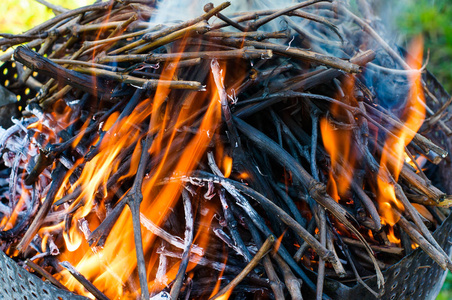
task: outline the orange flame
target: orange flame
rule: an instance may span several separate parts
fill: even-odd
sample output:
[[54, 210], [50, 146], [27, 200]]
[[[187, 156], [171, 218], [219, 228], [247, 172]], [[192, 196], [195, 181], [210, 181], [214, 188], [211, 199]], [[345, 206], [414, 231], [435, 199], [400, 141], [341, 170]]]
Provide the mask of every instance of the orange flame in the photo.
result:
[[[398, 214], [394, 213], [393, 209], [397, 209], [403, 211], [403, 205], [397, 200], [394, 187], [390, 182], [388, 171], [392, 174], [393, 178], [397, 181], [404, 162], [405, 154], [405, 148], [411, 141], [423, 123], [425, 116], [425, 106], [424, 95], [422, 89], [421, 76], [420, 72], [414, 72], [409, 75], [411, 89], [407, 105], [401, 117], [404, 122], [404, 126], [398, 129], [394, 136], [389, 136], [386, 141], [381, 155], [379, 175], [377, 180], [378, 188], [378, 198], [380, 215], [382, 216], [382, 221], [392, 226], [398, 221]], [[411, 55], [408, 59], [407, 63], [413, 69], [421, 69], [423, 40], [419, 37], [414, 40], [410, 48]]]
[[283, 232], [276, 240], [273, 248], [273, 252], [276, 253], [279, 249], [280, 246], [282, 242], [282, 240], [284, 236], [288, 229], [287, 227]]
[[394, 230], [392, 226], [390, 226], [389, 229], [389, 234], [387, 234], [388, 239], [391, 243], [398, 244], [402, 241], [401, 240], [395, 236]]
[[[150, 174], [144, 178], [142, 188], [143, 200], [141, 204], [141, 213], [159, 227], [181, 196], [181, 185], [177, 182], [170, 182], [162, 186], [158, 184], [163, 177], [184, 175], [190, 173], [203, 156], [217, 126], [221, 119], [221, 109], [218, 92], [212, 78], [208, 93], [187, 92], [180, 105], [165, 105], [171, 90], [160, 84], [153, 97], [141, 102], [130, 115], [121, 119], [118, 113], [112, 114], [103, 125], [104, 136], [100, 142], [97, 155], [83, 165], [83, 171], [75, 184], [70, 185], [68, 175], [59, 192], [58, 199], [80, 187], [82, 191], [66, 210], [73, 212], [71, 227], [65, 235], [67, 249], [60, 259], [70, 261], [76, 268], [82, 274], [111, 299], [134, 297], [139, 291], [139, 284], [134, 271], [137, 265], [130, 209], [124, 209], [108, 236], [103, 249], [92, 249], [87, 245], [82, 232], [78, 229], [77, 220], [84, 218], [94, 224], [99, 222], [98, 217], [92, 212], [94, 207], [99, 206], [98, 202], [108, 198], [107, 181], [118, 169], [122, 160], [123, 149], [134, 149], [130, 159], [130, 168], [126, 175], [121, 176], [121, 180], [133, 177], [137, 171], [142, 150], [140, 141], [143, 137], [142, 128], [135, 126], [150, 118], [149, 131], [154, 138], [149, 154], [153, 160], [153, 167]], [[155, 291], [163, 288], [165, 283], [153, 279], [151, 270], [158, 258], [157, 253], [152, 253], [147, 267], [150, 290]], [[64, 283], [68, 288], [84, 295], [90, 295], [65, 271], [60, 274]], [[141, 231], [145, 256], [151, 251], [156, 236], [147, 231]], [[200, 228], [194, 241], [202, 247], [207, 244], [208, 228]], [[161, 79], [172, 79], [175, 75], [178, 63], [173, 61], [172, 68], [165, 68]], [[180, 262], [168, 267], [166, 277], [170, 283], [176, 276]], [[232, 168], [232, 158], [224, 162], [225, 173], [230, 173]], [[183, 127], [198, 127], [197, 133], [191, 136]], [[201, 111], [205, 111], [200, 121], [192, 116]], [[187, 272], [198, 264], [191, 260], [187, 268]], [[131, 283], [137, 290], [132, 292], [125, 288]], [[82, 158], [73, 168], [72, 173], [83, 163]], [[99, 199], [99, 189], [104, 191], [103, 199]], [[213, 209], [204, 218], [212, 219]], [[185, 141], [182, 149], [175, 141]], [[204, 220], [203, 224], [211, 224]]]
[[224, 177], [228, 178], [230, 175], [232, 171], [232, 167], [233, 163], [232, 157], [226, 156], [225, 156], [223, 161], [224, 173]]
[[[326, 118], [320, 119], [320, 127], [323, 143], [326, 150], [330, 156], [331, 162], [331, 168], [329, 172], [329, 178], [327, 186], [327, 191], [334, 200], [339, 201], [340, 197], [344, 195], [348, 190], [351, 183], [353, 172], [353, 167], [355, 164], [356, 159], [351, 150], [352, 140], [352, 130], [336, 129], [330, 124]], [[354, 77], [349, 77], [345, 83], [345, 95], [350, 98], [353, 97]], [[340, 107], [336, 104], [332, 104], [331, 111], [333, 117], [339, 117], [341, 113]], [[342, 167], [340, 172], [334, 172], [340, 166]], [[336, 181], [332, 173], [336, 173]]]

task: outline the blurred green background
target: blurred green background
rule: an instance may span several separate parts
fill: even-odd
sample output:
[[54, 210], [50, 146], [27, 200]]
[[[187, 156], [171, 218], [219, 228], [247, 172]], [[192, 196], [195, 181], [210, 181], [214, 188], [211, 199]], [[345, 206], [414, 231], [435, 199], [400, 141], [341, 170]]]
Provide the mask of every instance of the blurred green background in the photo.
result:
[[[400, 1], [386, 1], [390, 5], [382, 9], [385, 15], [389, 15], [391, 19], [389, 23], [396, 29], [399, 35], [400, 41], [407, 41], [417, 34], [422, 34], [425, 38], [425, 49], [430, 49], [430, 60], [428, 68], [439, 80], [446, 88], [448, 92], [452, 91], [452, 9], [451, 0], [402, 0]], [[54, 16], [53, 12], [37, 2], [33, 0], [0, 0], [0, 32], [5, 33], [21, 33], [46, 20]], [[66, 8], [74, 8], [90, 4], [94, 0], [48, 0], [48, 2], [60, 5]], [[446, 281], [440, 294], [437, 299], [442, 300], [452, 299], [452, 274], [448, 273]]]
[[[0, 26], [0, 32], [5, 33], [12, 33], [16, 34], [21, 33], [39, 24], [48, 19], [52, 18], [54, 15], [52, 11], [36, 1], [32, 0], [0, 0]], [[93, 0], [47, 0], [47, 2], [60, 5], [60, 6], [71, 9], [93, 3]]]

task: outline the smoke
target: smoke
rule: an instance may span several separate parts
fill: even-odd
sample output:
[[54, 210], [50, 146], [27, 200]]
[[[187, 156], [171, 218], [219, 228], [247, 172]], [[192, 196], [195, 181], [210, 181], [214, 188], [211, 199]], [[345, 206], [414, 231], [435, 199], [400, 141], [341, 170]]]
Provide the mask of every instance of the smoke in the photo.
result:
[[[182, 21], [186, 21], [197, 17], [204, 13], [203, 6], [210, 2], [216, 6], [226, 1], [223, 0], [163, 0], [158, 2], [157, 7], [150, 21], [150, 25], [153, 26], [160, 24], [167, 24], [176, 23]], [[267, 0], [231, 0], [231, 5], [221, 13], [227, 16], [231, 16], [240, 12], [248, 12], [261, 10], [284, 8], [299, 2], [288, 0], [275, 1]], [[217, 20], [211, 19], [214, 23]]]

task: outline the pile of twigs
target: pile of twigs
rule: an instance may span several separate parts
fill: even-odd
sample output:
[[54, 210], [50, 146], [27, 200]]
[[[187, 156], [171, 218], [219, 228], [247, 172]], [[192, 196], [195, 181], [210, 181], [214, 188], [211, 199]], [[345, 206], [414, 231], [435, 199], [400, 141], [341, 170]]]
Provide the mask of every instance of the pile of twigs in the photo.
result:
[[[3, 35], [0, 46], [12, 49], [0, 58], [5, 62], [12, 57], [20, 70], [16, 83], [4, 84], [29, 90], [35, 97], [22, 102], [21, 118], [0, 132], [4, 166], [1, 170], [0, 246], [7, 254], [56, 285], [104, 299], [126, 296], [148, 298], [166, 291], [173, 299], [216, 298], [232, 292], [236, 297], [261, 294], [278, 299], [316, 294], [328, 298], [328, 290], [323, 289], [325, 277], [344, 282], [365, 284], [362, 278], [376, 275], [382, 289], [385, 282], [381, 272], [420, 246], [443, 268], [452, 269], [452, 263], [430, 234], [448, 215], [449, 197], [430, 182], [427, 172], [449, 154], [408, 124], [409, 114], [419, 118], [423, 109], [427, 118], [419, 132], [451, 132], [446, 123], [446, 104], [442, 107], [419, 76], [425, 70], [408, 65], [401, 50], [389, 45], [370, 25], [376, 24], [365, 2], [357, 1], [365, 20], [341, 4], [312, 0], [282, 9], [272, 9], [237, 13], [227, 18], [229, 2], [216, 6], [206, 5], [198, 17], [184, 22], [150, 25], [154, 1], [136, 0], [99, 2], [71, 11], [53, 7], [58, 16], [20, 35]], [[409, 77], [417, 77], [426, 100], [414, 92], [416, 84]], [[422, 104], [414, 109], [412, 97]]]

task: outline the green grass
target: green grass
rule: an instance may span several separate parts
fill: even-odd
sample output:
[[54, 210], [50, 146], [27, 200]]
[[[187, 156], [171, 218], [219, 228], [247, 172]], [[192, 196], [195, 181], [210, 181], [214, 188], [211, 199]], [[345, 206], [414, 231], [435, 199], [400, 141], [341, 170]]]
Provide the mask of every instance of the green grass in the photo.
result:
[[450, 62], [452, 58], [452, 7], [449, 0], [420, 0], [416, 1], [410, 1], [403, 13], [399, 16], [397, 24], [400, 30], [408, 39], [421, 33], [425, 39], [425, 49], [430, 49], [430, 61], [428, 68], [439, 80], [449, 92], [452, 91], [452, 70]]

